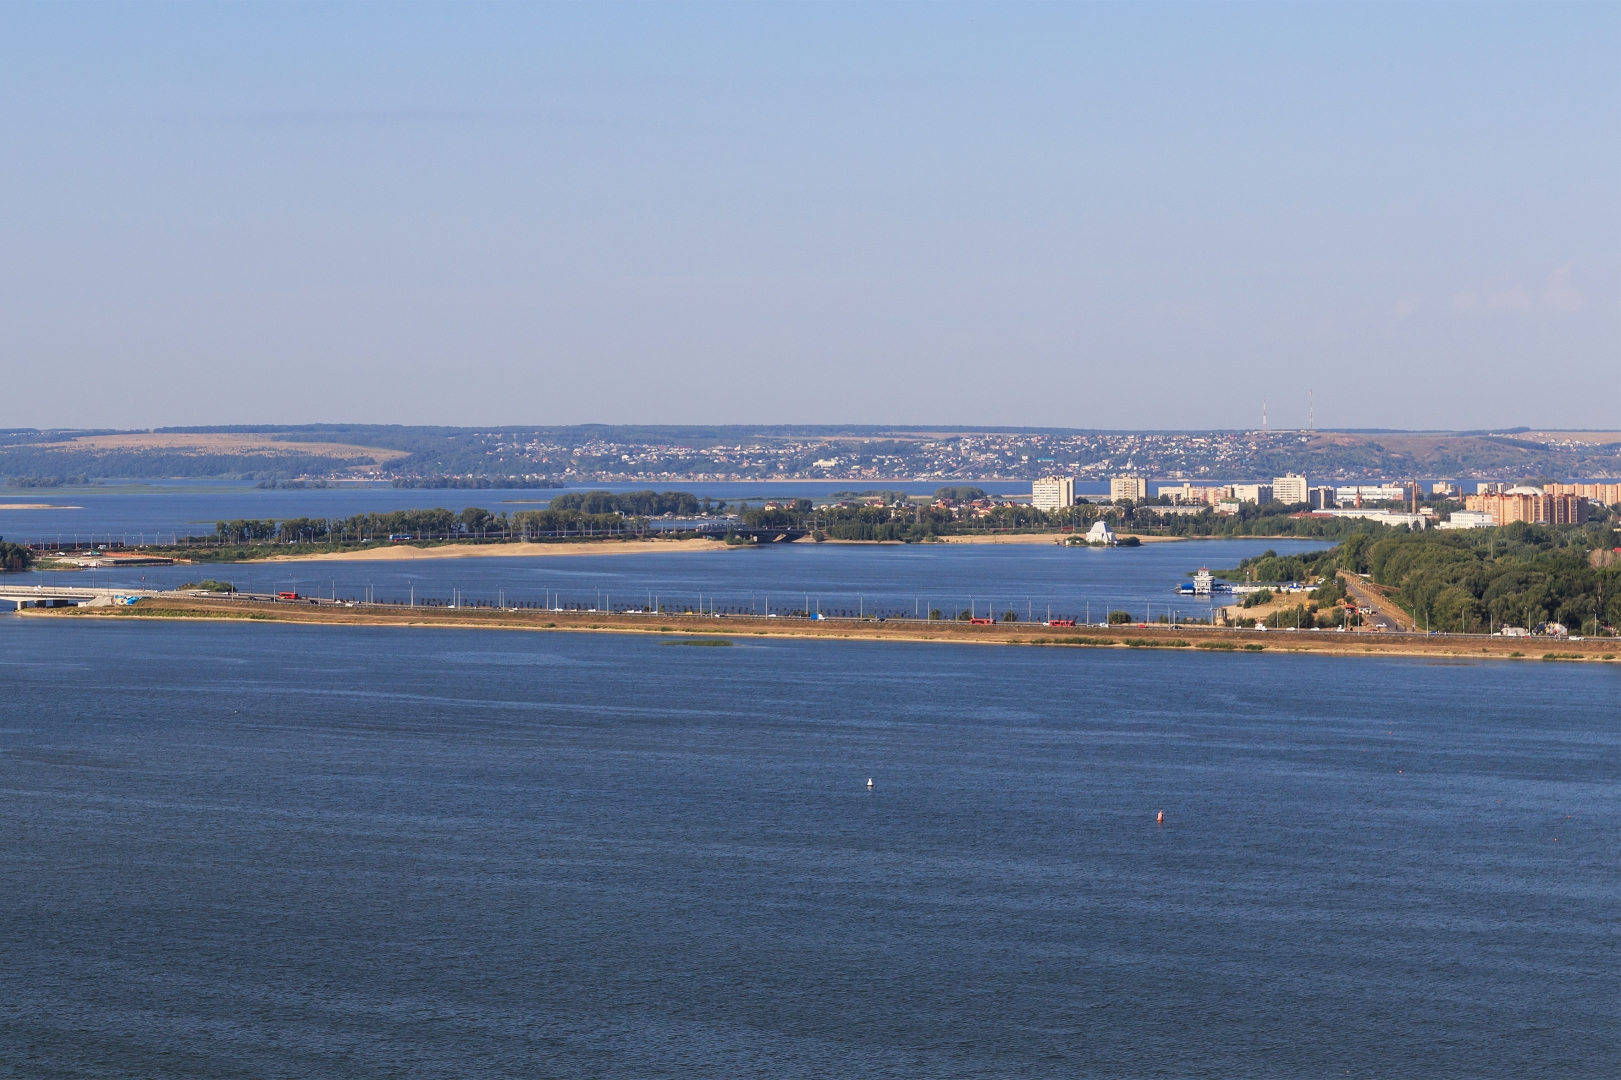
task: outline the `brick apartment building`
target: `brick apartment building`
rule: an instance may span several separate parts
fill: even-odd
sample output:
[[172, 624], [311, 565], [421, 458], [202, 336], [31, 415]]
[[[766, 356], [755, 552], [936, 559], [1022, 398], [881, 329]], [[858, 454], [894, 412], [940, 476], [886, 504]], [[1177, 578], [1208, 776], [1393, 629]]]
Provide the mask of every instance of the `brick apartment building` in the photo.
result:
[[1471, 495], [1465, 497], [1466, 510], [1488, 513], [1499, 526], [1521, 521], [1542, 524], [1580, 524], [1588, 519], [1588, 498], [1572, 494], [1549, 494], [1533, 488], [1517, 488], [1503, 493]]
[[1565, 495], [1582, 497], [1590, 501], [1610, 505], [1621, 503], [1621, 484], [1584, 483], [1568, 484], [1553, 483], [1546, 486], [1543, 490], [1548, 495]]

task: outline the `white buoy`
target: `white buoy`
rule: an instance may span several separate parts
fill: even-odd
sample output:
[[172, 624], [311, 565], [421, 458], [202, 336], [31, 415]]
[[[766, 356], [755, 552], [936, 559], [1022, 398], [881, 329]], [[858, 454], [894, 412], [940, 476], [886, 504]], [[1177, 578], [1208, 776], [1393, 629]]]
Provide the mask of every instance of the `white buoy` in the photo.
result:
[[873, 779], [869, 778], [867, 782], [867, 787], [870, 791], [873, 787]]

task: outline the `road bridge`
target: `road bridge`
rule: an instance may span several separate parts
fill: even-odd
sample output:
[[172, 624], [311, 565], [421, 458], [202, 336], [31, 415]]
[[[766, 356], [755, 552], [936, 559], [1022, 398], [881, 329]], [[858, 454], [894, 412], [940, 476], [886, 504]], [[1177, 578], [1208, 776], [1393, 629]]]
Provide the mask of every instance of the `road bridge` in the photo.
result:
[[11, 602], [19, 610], [24, 607], [107, 606], [130, 602], [130, 598], [142, 598], [160, 595], [156, 590], [72, 587], [42, 584], [31, 585], [15, 584], [0, 584], [0, 602]]

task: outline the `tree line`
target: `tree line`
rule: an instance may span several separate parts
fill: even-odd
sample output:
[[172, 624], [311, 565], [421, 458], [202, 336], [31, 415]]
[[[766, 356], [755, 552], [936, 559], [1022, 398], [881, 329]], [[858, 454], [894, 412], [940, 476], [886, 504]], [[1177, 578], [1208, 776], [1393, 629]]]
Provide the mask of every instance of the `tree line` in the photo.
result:
[[1316, 609], [1344, 603], [1345, 590], [1335, 576], [1340, 569], [1369, 576], [1375, 583], [1392, 588], [1391, 598], [1420, 625], [1439, 632], [1484, 633], [1506, 625], [1530, 628], [1556, 621], [1574, 633], [1613, 634], [1621, 618], [1621, 558], [1613, 554], [1621, 537], [1609, 521], [1578, 526], [1518, 524], [1492, 528], [1439, 531], [1364, 530], [1350, 534], [1336, 549], [1284, 556], [1270, 550], [1213, 576], [1240, 581], [1307, 581], [1321, 576], [1322, 584], [1309, 596], [1315, 603], [1296, 612], [1276, 612], [1268, 625], [1324, 625]]
[[1578, 527], [1518, 523], [1498, 528], [1413, 534], [1371, 541], [1341, 556], [1346, 566], [1368, 572], [1376, 583], [1395, 587], [1394, 600], [1420, 624], [1441, 631], [1482, 632], [1494, 626], [1513, 625], [1531, 629], [1548, 622], [1563, 623], [1572, 633], [1609, 634], [1621, 619], [1621, 564], [1607, 557], [1621, 540], [1608, 522]]
[[33, 560], [33, 554], [26, 546], [5, 542], [0, 542], [0, 572], [16, 572], [28, 569]]
[[615, 493], [604, 491], [572, 492], [552, 498], [548, 508], [555, 512], [568, 512], [596, 515], [616, 514], [621, 516], [650, 518], [668, 515], [686, 517], [724, 513], [728, 507], [725, 502], [698, 497], [683, 491], [644, 491]]

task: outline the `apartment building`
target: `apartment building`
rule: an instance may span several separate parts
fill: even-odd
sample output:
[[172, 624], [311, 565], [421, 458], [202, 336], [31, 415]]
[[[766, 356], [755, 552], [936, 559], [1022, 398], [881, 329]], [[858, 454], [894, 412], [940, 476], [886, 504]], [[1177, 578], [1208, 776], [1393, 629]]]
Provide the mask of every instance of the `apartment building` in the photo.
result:
[[1609, 506], [1621, 503], [1621, 484], [1587, 483], [1577, 483], [1569, 484], [1555, 483], [1547, 485], [1543, 490], [1545, 494], [1557, 496], [1575, 496]]
[[1248, 503], [1263, 504], [1273, 501], [1274, 496], [1272, 484], [1234, 484], [1232, 488], [1232, 498], [1239, 503]]
[[1112, 478], [1110, 484], [1110, 501], [1116, 501], [1127, 499], [1137, 502], [1145, 502], [1148, 496], [1148, 487], [1146, 478], [1139, 476], [1118, 476]]
[[1588, 513], [1588, 500], [1582, 496], [1565, 494], [1551, 495], [1533, 487], [1514, 487], [1503, 493], [1465, 496], [1465, 509], [1490, 515], [1494, 523], [1499, 526], [1519, 522], [1543, 524], [1579, 524], [1586, 521]]
[[1169, 496], [1175, 504], [1213, 505], [1231, 496], [1231, 488], [1227, 486], [1197, 486], [1185, 482], [1179, 485], [1160, 485], [1156, 490], [1157, 497]]
[[1053, 476], [1037, 479], [1032, 484], [1032, 506], [1043, 511], [1052, 511], [1071, 507], [1075, 505], [1074, 481], [1073, 477], [1060, 477]]
[[1291, 473], [1275, 478], [1271, 485], [1273, 500], [1286, 504], [1309, 503], [1309, 486], [1306, 476]]

